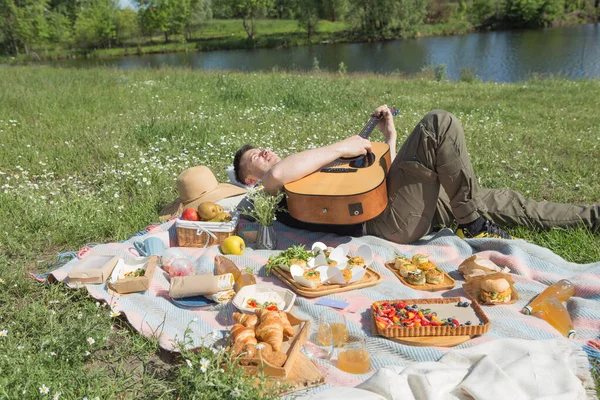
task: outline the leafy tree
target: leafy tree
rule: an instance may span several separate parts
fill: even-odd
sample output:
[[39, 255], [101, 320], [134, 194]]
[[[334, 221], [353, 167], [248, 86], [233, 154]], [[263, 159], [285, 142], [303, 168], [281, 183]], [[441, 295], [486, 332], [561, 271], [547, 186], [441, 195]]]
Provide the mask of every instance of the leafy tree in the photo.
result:
[[489, 25], [491, 21], [497, 17], [497, 0], [473, 0], [473, 5], [469, 8], [468, 17], [471, 23], [475, 26]]
[[48, 42], [60, 45], [70, 45], [72, 41], [72, 27], [71, 22], [68, 16], [58, 11], [49, 11], [46, 16], [48, 27]]
[[321, 0], [322, 17], [327, 20], [334, 21], [343, 20], [347, 13], [349, 8], [349, 4], [348, 0]]
[[135, 39], [139, 37], [140, 30], [139, 28], [138, 15], [135, 11], [130, 8], [126, 8], [118, 11], [117, 15], [116, 26], [116, 39], [119, 44], [124, 44], [128, 40]]
[[356, 28], [368, 35], [379, 36], [413, 36], [422, 25], [426, 15], [427, 0], [352, 0], [351, 5], [351, 20]]
[[31, 46], [41, 42], [48, 38], [48, 28], [44, 14], [47, 7], [47, 0], [0, 0], [0, 30], [4, 39], [5, 45], [8, 49], [10, 53], [19, 54], [19, 49], [22, 48], [26, 54], [29, 54]]
[[116, 28], [117, 20], [118, 5], [117, 0], [92, 0], [82, 11], [77, 18], [74, 29], [75, 33], [75, 39], [78, 45], [83, 48], [91, 47], [95, 46], [110, 47], [117, 36]]
[[270, 18], [285, 19], [295, 19], [296, 0], [274, 0], [272, 6], [269, 10], [268, 15]]
[[506, 4], [506, 15], [508, 20], [512, 25], [520, 27], [535, 27], [548, 25], [553, 20], [561, 15], [564, 8], [564, 0], [508, 0]]
[[299, 27], [307, 32], [309, 40], [317, 30], [319, 21], [319, 0], [299, 0], [297, 3], [296, 14], [296, 18], [298, 21]]
[[253, 40], [256, 33], [255, 23], [255, 19], [266, 14], [268, 8], [273, 6], [273, 0], [226, 0], [230, 6], [234, 17], [242, 18], [244, 28], [247, 34], [249, 40]]
[[185, 29], [187, 38], [192, 40], [192, 34], [195, 29], [201, 24], [207, 20], [212, 19], [212, 13], [211, 4], [210, 0], [191, 0], [190, 7], [191, 12], [186, 23]]

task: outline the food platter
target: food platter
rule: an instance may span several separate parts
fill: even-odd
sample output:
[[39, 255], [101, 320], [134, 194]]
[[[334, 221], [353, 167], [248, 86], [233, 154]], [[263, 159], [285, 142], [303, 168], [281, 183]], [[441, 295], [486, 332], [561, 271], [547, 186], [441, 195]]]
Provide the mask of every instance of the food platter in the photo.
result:
[[457, 282], [444, 271], [443, 270], [444, 280], [439, 284], [425, 283], [421, 285], [412, 284], [404, 277], [394, 268], [395, 260], [390, 260], [384, 264], [403, 284], [416, 290], [435, 292], [434, 291], [448, 290], [454, 288]]
[[304, 287], [295, 281], [290, 273], [281, 269], [278, 267], [272, 267], [271, 272], [280, 279], [297, 294], [308, 298], [312, 298], [363, 288], [373, 286], [379, 283], [382, 278], [377, 272], [367, 267], [366, 272], [362, 279], [356, 282], [348, 284], [323, 284], [315, 288]]
[[[460, 298], [431, 298], [427, 299], [384, 300], [373, 303], [371, 310], [373, 325], [373, 333], [391, 339], [402, 339], [420, 337], [452, 337], [463, 336], [470, 337], [486, 333], [489, 329], [489, 320], [477, 302], [467, 303], [466, 307], [459, 306], [462, 302]], [[405, 320], [397, 323], [391, 323], [390, 317], [381, 317], [381, 311], [377, 309], [384, 305], [391, 305], [397, 309], [406, 305], [430, 309], [436, 323], [426, 324], [404, 324]], [[449, 316], [455, 324], [446, 321]], [[419, 314], [422, 322], [422, 314]], [[398, 304], [405, 304], [399, 307]]]

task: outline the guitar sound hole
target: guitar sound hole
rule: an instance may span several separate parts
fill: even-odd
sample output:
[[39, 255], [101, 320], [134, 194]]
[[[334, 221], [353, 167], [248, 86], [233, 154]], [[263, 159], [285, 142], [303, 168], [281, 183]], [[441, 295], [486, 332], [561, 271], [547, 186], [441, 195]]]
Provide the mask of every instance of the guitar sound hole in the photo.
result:
[[341, 157], [338, 159], [347, 161], [354, 160], [355, 160], [362, 157], [363, 156], [356, 156], [352, 157]]
[[369, 153], [354, 160], [349, 163], [349, 166], [353, 168], [364, 168], [369, 167], [374, 164], [375, 160], [375, 156], [373, 153], [369, 152]]

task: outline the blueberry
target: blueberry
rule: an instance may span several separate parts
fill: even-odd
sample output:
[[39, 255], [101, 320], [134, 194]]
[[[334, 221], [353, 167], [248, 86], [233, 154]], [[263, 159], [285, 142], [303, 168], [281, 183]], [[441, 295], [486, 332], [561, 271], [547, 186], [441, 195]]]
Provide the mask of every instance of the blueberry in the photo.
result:
[[481, 326], [485, 325], [484, 322], [480, 322], [479, 325]]
[[466, 323], [465, 321], [465, 325], [470, 326], [472, 324], [471, 321], [467, 321]]
[[458, 307], [462, 307], [462, 302], [459, 301], [456, 305]]

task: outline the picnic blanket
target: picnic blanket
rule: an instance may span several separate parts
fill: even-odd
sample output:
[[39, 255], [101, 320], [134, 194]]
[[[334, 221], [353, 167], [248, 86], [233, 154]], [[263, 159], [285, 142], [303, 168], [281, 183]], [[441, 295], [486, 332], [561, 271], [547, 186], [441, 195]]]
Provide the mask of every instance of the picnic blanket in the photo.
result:
[[[291, 228], [275, 222], [278, 244], [276, 251], [256, 250], [248, 247], [242, 256], [228, 256], [241, 268], [248, 267], [255, 271], [258, 283], [266, 283], [286, 287], [276, 276], [266, 276], [264, 265], [269, 256], [296, 244], [304, 244], [308, 247], [317, 240], [332, 246], [346, 243], [353, 252], [362, 244], [370, 245], [376, 258], [370, 267], [382, 276], [382, 281], [375, 286], [328, 296], [327, 297], [348, 302], [355, 313], [346, 313], [349, 333], [367, 335], [367, 348], [371, 356], [371, 373], [360, 375], [347, 374], [335, 367], [335, 361], [316, 360], [315, 364], [326, 377], [326, 384], [308, 390], [311, 394], [335, 386], [354, 387], [367, 379], [384, 366], [404, 367], [417, 362], [437, 361], [452, 349], [447, 348], [406, 346], [371, 334], [370, 304], [376, 300], [464, 296], [461, 286], [464, 282], [457, 271], [458, 265], [467, 257], [477, 254], [511, 270], [519, 296], [518, 303], [484, 308], [491, 322], [488, 333], [453, 348], [461, 349], [503, 338], [538, 340], [563, 338], [556, 330], [543, 320], [522, 314], [520, 310], [537, 294], [547, 286], [566, 277], [576, 285], [576, 296], [570, 299], [567, 306], [578, 334], [575, 342], [583, 345], [600, 337], [600, 263], [578, 264], [568, 262], [547, 249], [519, 240], [477, 239], [463, 240], [455, 236], [451, 230], [445, 229], [408, 245], [400, 245], [370, 235], [358, 238], [311, 232]], [[159, 345], [166, 350], [176, 350], [176, 342], [183, 339], [186, 329], [191, 329], [192, 346], [198, 346], [203, 337], [205, 346], [222, 338], [235, 310], [231, 304], [223, 304], [205, 309], [187, 309], [176, 306], [168, 297], [169, 283], [166, 274], [160, 270], [155, 273], [149, 291], [119, 296], [109, 292], [104, 284], [86, 285], [88, 292], [96, 299], [106, 301], [115, 312], [123, 313], [134, 328], [145, 335], [158, 337]], [[394, 259], [396, 252], [411, 257], [415, 253], [426, 254], [457, 281], [456, 288], [443, 292], [426, 292], [414, 290], [402, 284], [395, 275], [384, 266], [385, 261]], [[221, 254], [217, 245], [206, 248], [182, 248], [189, 259], [195, 262], [197, 273], [214, 273], [214, 256]], [[315, 304], [318, 299], [309, 299], [298, 296], [293, 312], [298, 317], [315, 323], [323, 307]], [[90, 252], [117, 254], [126, 257], [134, 257], [133, 241], [145, 238], [139, 235], [123, 242], [97, 245]], [[51, 273], [55, 279], [67, 283], [68, 271], [80, 261], [77, 257]], [[168, 231], [174, 240], [175, 233], [174, 221], [149, 228], [148, 234]], [[242, 220], [238, 230], [257, 229], [254, 224]]]

